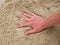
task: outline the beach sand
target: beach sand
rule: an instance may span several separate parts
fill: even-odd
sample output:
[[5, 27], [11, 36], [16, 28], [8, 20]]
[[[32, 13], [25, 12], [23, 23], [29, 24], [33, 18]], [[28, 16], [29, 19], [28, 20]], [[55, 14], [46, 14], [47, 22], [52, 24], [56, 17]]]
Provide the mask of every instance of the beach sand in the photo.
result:
[[20, 22], [20, 24], [25, 22], [19, 21], [18, 21], [16, 16], [25, 17], [20, 14], [20, 10], [23, 10], [29, 13], [35, 12], [36, 13], [44, 17], [45, 18], [46, 18], [53, 15], [53, 13], [59, 10], [60, 10], [60, 0], [0, 0], [0, 45], [60, 45], [60, 25], [56, 25], [47, 29], [45, 29], [45, 30], [41, 32], [36, 34], [28, 35], [28, 36], [24, 34], [25, 31], [31, 28], [29, 27], [21, 28], [17, 28], [17, 26]]

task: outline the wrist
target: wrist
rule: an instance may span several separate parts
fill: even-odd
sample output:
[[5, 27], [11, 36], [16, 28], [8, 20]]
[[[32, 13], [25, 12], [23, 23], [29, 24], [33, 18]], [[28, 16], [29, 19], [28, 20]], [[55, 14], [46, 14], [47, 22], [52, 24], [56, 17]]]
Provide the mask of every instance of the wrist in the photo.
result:
[[54, 25], [50, 20], [46, 18], [45, 20], [44, 18], [43, 27], [42, 25], [43, 29], [46, 28], [50, 27]]

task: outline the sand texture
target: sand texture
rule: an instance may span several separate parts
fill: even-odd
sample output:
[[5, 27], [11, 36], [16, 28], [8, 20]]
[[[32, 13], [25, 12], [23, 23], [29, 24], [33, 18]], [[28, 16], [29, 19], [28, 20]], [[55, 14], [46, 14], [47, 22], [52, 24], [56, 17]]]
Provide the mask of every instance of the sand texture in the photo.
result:
[[20, 24], [23, 23], [25, 22], [19, 21], [17, 20], [16, 16], [19, 16], [24, 18], [24, 16], [20, 14], [20, 10], [23, 10], [29, 13], [33, 12], [33, 11], [38, 14], [44, 17], [45, 18], [50, 16], [55, 12], [59, 10], [60, 10], [60, 0], [0, 0], [0, 45], [60, 45], [60, 25], [57, 25], [53, 27], [47, 29], [39, 33], [30, 35], [28, 36], [24, 34], [25, 31], [31, 27], [19, 28], [17, 28], [17, 24], [20, 23]]

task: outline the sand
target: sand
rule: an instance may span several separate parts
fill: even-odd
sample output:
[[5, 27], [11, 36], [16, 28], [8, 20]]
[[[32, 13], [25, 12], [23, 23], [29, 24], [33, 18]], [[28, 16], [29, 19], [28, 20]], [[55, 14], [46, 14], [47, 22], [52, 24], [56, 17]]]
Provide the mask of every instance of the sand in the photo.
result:
[[60, 0], [0, 0], [0, 45], [60, 45], [60, 25], [56, 25], [53, 27], [46, 29], [45, 30], [41, 32], [36, 34], [28, 35], [28, 36], [23, 33], [28, 29], [30, 29], [30, 27], [21, 28], [17, 28], [17, 24], [20, 23], [20, 24], [23, 23], [25, 22], [19, 21], [18, 21], [16, 16], [25, 17], [20, 14], [20, 10], [23, 10], [29, 13], [33, 12], [33, 11], [38, 14], [44, 17], [45, 18], [49, 17], [50, 16], [55, 12], [59, 10], [60, 10]]

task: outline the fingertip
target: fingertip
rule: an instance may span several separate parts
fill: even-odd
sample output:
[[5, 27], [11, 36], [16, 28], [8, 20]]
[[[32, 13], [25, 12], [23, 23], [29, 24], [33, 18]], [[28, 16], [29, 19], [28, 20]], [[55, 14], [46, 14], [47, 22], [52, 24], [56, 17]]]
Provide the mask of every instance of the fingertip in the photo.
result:
[[35, 33], [35, 31], [33, 30], [28, 30], [30, 31], [26, 31], [25, 34], [28, 35]]
[[17, 28], [20, 28], [20, 26], [17, 26]]
[[28, 35], [30, 34], [26, 32], [23, 34]]

